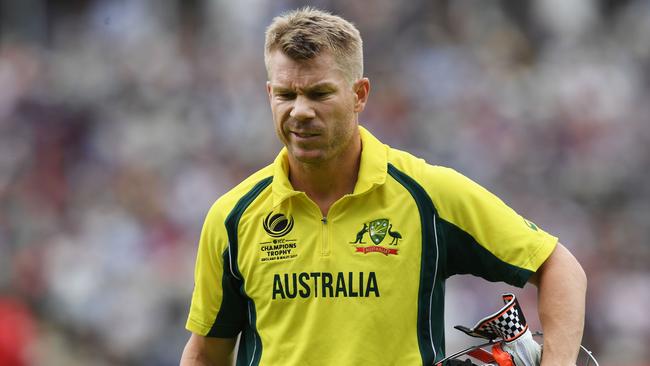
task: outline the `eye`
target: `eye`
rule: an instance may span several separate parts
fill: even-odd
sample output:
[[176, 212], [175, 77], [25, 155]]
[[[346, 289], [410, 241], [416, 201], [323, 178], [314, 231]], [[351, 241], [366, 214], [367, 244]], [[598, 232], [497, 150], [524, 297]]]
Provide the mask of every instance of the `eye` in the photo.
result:
[[295, 93], [289, 92], [279, 92], [275, 93], [276, 98], [277, 98], [281, 100], [290, 100], [295, 99], [296, 95]]
[[309, 94], [312, 99], [323, 99], [327, 97], [332, 94], [330, 91], [315, 91]]

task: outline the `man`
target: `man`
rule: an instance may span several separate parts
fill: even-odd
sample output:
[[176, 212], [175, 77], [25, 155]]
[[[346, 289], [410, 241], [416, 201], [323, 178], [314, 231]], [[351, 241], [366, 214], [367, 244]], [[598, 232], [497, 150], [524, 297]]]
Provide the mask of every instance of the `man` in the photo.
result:
[[359, 125], [358, 114], [363, 111], [369, 96], [370, 81], [363, 77], [362, 43], [358, 30], [346, 20], [308, 7], [276, 18], [266, 32], [265, 59], [268, 75], [267, 89], [277, 135], [286, 146], [271, 165], [255, 173], [218, 200], [209, 211], [201, 235], [195, 274], [195, 287], [187, 327], [192, 333], [181, 358], [181, 365], [228, 365], [238, 336], [237, 365], [430, 365], [444, 356], [444, 280], [453, 274], [470, 273], [494, 281], [503, 281], [522, 287], [529, 281], [539, 288], [539, 314], [545, 334], [542, 365], [574, 365], [582, 335], [586, 280], [579, 263], [556, 239], [521, 217], [488, 191], [451, 169], [429, 165], [407, 153], [387, 147]]

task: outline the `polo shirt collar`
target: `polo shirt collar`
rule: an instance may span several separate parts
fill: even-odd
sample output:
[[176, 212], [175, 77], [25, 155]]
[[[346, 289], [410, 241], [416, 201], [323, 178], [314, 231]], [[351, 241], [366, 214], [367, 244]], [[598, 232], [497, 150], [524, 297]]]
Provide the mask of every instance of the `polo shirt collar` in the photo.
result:
[[[359, 126], [362, 148], [360, 165], [358, 178], [352, 195], [360, 195], [385, 182], [387, 174], [387, 146], [383, 144], [375, 137], [363, 127]], [[289, 181], [288, 174], [289, 167], [287, 150], [285, 146], [275, 159], [273, 164], [274, 174], [272, 186], [273, 196], [273, 205], [276, 206], [286, 199], [298, 194], [303, 193], [294, 189]]]

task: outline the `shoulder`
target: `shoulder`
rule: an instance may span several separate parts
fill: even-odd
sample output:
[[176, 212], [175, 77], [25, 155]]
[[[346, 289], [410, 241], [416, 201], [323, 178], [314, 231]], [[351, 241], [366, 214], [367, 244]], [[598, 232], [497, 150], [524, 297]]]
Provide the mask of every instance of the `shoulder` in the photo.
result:
[[421, 180], [424, 169], [429, 165], [425, 160], [405, 151], [389, 147], [388, 150], [388, 164], [395, 170], [419, 182]]
[[409, 177], [431, 193], [454, 191], [465, 186], [476, 184], [468, 178], [454, 169], [443, 166], [430, 164], [423, 159], [416, 156], [408, 152], [397, 149], [389, 148], [389, 154], [388, 163], [401, 173]]
[[248, 177], [217, 199], [211, 207], [207, 216], [206, 221], [214, 221], [223, 222], [226, 218], [235, 208], [239, 202], [254, 193], [261, 193], [257, 190], [262, 190], [270, 184], [273, 176], [273, 165], [271, 164], [259, 170]]
[[467, 207], [478, 202], [486, 202], [499, 201], [499, 199], [473, 180], [454, 169], [449, 167], [429, 164], [423, 159], [415, 156], [407, 152], [391, 148], [389, 152], [389, 163], [402, 177], [406, 176], [419, 186], [425, 191], [440, 214], [444, 216], [463, 207]]

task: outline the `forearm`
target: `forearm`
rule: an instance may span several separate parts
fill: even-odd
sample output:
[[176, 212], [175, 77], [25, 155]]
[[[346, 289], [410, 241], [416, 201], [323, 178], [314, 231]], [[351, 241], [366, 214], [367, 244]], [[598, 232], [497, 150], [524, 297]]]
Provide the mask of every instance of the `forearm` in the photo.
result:
[[229, 356], [225, 358], [220, 361], [210, 360], [205, 354], [193, 353], [189, 353], [183, 352], [180, 362], [180, 366], [229, 366], [233, 364], [232, 360]]
[[235, 339], [219, 338], [207, 338], [193, 334], [188, 341], [183, 351], [180, 362], [180, 366], [231, 366], [233, 363], [232, 357], [235, 344]]
[[576, 260], [566, 248], [559, 244], [557, 248], [540, 270], [535, 280], [538, 290], [538, 305], [539, 315], [544, 335], [542, 366], [574, 365], [579, 351], [584, 325], [585, 304], [587, 280], [583, 270]]
[[[180, 361], [180, 366], [212, 366], [215, 365], [201, 355], [195, 354], [187, 354], [183, 353], [183, 354]], [[230, 363], [227, 364], [230, 365]]]

